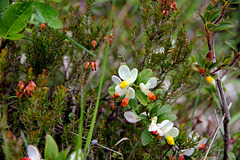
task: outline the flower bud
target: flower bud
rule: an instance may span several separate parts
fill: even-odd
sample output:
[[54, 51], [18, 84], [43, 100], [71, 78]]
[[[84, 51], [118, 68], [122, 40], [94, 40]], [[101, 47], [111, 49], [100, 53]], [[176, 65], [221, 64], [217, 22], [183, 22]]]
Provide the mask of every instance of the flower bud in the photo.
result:
[[92, 45], [95, 50], [96, 45], [96, 41], [94, 40], [92, 40]]
[[166, 10], [164, 10], [162, 11], [163, 15], [163, 18], [165, 18], [166, 12]]
[[86, 62], [85, 66], [85, 70], [89, 67], [90, 63], [91, 62]]
[[124, 106], [125, 108], [128, 104], [129, 100], [126, 96], [122, 101], [123, 108]]
[[39, 32], [41, 32], [43, 28], [44, 29], [46, 27], [47, 23], [44, 23], [40, 25], [40, 29]]
[[91, 64], [92, 71], [95, 71], [95, 62], [92, 61]]
[[24, 82], [22, 81], [20, 81], [18, 85], [19, 89], [20, 93], [24, 87]]
[[168, 144], [172, 146], [175, 144], [174, 141], [173, 137], [170, 135], [169, 134], [166, 138]]
[[114, 98], [118, 98], [119, 96], [115, 91], [113, 97]]
[[155, 100], [156, 99], [155, 95], [151, 92], [148, 93], [148, 98], [151, 100]]

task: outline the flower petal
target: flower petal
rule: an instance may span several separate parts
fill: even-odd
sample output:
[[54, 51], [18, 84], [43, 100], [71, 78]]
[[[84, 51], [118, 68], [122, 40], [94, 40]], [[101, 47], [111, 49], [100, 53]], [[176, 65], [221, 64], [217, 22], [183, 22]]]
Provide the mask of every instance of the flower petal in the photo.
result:
[[135, 83], [136, 78], [137, 80], [138, 70], [135, 68], [131, 71], [130, 76], [133, 84], [134, 81]]
[[183, 155], [190, 156], [194, 153], [195, 149], [194, 148], [191, 148], [183, 150], [182, 149]]
[[172, 130], [173, 124], [174, 126], [173, 122], [171, 122], [168, 120], [164, 120], [163, 122], [158, 125], [158, 126], [160, 129], [161, 130], [165, 133], [169, 132], [170, 130], [171, 128]]
[[38, 150], [35, 146], [32, 145], [28, 145], [27, 152], [28, 153], [28, 157], [32, 159], [33, 160], [40, 160], [40, 154]]
[[126, 80], [130, 75], [130, 70], [127, 65], [121, 65], [118, 70], [118, 73], [121, 79]]
[[125, 95], [126, 94], [128, 89], [127, 88], [121, 89], [119, 85], [118, 84], [115, 88], [115, 92], [120, 96]]
[[128, 111], [124, 113], [124, 116], [127, 121], [131, 123], [135, 123], [141, 120], [142, 119], [137, 119], [140, 117], [138, 116], [134, 113], [130, 111]]
[[168, 132], [173, 138], [178, 136], [179, 134], [179, 130], [175, 127], [174, 127]]
[[157, 125], [153, 120], [149, 126], [148, 131], [151, 131], [149, 132], [153, 131], [157, 131], [158, 130], [158, 126]]
[[122, 82], [120, 78], [114, 75], [111, 77], [114, 83], [118, 85], [120, 85], [121, 81]]
[[126, 97], [129, 99], [134, 99], [135, 97], [135, 90], [131, 87], [129, 87], [127, 93], [126, 92]]
[[157, 78], [156, 77], [152, 77], [148, 80], [147, 84], [151, 84], [149, 86], [150, 89], [156, 87], [157, 83]]

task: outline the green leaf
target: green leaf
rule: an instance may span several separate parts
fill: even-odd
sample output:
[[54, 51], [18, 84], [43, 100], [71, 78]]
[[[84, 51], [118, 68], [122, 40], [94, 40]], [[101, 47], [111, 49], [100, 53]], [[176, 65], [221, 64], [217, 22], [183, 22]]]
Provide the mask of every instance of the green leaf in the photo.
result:
[[171, 105], [170, 104], [166, 104], [164, 105], [158, 110], [157, 115], [158, 116], [161, 114], [167, 113], [171, 113]]
[[158, 112], [159, 106], [156, 106], [152, 108], [150, 112], [150, 117], [151, 117], [155, 116]]
[[228, 154], [229, 160], [236, 160], [236, 157], [234, 153], [232, 152], [228, 152]]
[[210, 14], [210, 11], [209, 10], [205, 10], [204, 15], [204, 16], [206, 19], [207, 21]]
[[219, 25], [215, 26], [212, 31], [215, 32], [216, 32], [229, 29], [234, 27], [235, 26], [231, 23], [227, 22], [223, 22], [219, 23]]
[[148, 80], [152, 77], [152, 70], [150, 69], [146, 69], [142, 71], [138, 74], [137, 81], [140, 85], [140, 83], [146, 84]]
[[70, 151], [70, 147], [69, 147], [65, 150], [60, 152], [56, 159], [57, 160], [66, 160], [69, 152]]
[[236, 36], [236, 34], [228, 30], [225, 31], [234, 36]]
[[4, 39], [16, 40], [20, 39], [24, 37], [22, 34], [15, 34], [11, 35], [7, 36], [8, 37], [3, 36]]
[[173, 121], [177, 119], [177, 116], [175, 114], [171, 113], [162, 113], [164, 114], [160, 114], [158, 117], [158, 120], [156, 120], [160, 123], [165, 120]]
[[23, 29], [26, 25], [25, 21], [30, 18], [31, 15], [33, 11], [33, 6], [32, 8], [33, 2], [29, 1], [30, 2], [26, 1], [22, 3], [16, 3], [10, 6], [4, 14], [2, 24], [4, 24], [4, 27], [1, 26], [4, 37], [11, 37], [10, 35], [15, 35], [13, 37], [21, 37], [18, 35], [16, 36], [16, 34], [23, 30]]
[[52, 137], [51, 135], [47, 135], [46, 137], [46, 141], [44, 154], [44, 158], [48, 160], [58, 160], [56, 159], [58, 155], [58, 147], [55, 141]]
[[206, 73], [215, 80], [218, 78], [216, 74]]
[[48, 23], [48, 27], [49, 26], [56, 29], [62, 28], [63, 26], [62, 22], [57, 19], [58, 13], [55, 9], [48, 5], [44, 3], [36, 2], [35, 6], [37, 14], [41, 20], [45, 23], [46, 22]]
[[135, 90], [135, 95], [136, 97], [140, 102], [141, 103], [145, 106], [148, 104], [146, 95], [139, 89]]
[[207, 34], [201, 30], [199, 30], [196, 32], [196, 36], [206, 36]]
[[149, 132], [147, 128], [145, 128], [145, 129], [141, 135], [141, 141], [144, 147], [145, 146], [147, 145], [151, 142], [152, 138], [151, 133]]
[[214, 63], [212, 63], [208, 68], [208, 70], [210, 70], [216, 67], [218, 67], [222, 65], [222, 63], [218, 62]]
[[202, 68], [204, 66], [205, 62], [205, 61], [203, 57], [200, 53], [196, 52], [196, 60], [200, 68]]
[[9, 0], [0, 0], [0, 18], [3, 18], [3, 15], [9, 6]]
[[238, 49], [236, 45], [233, 41], [229, 40], [225, 41], [226, 44], [236, 52], [234, 53], [238, 53]]
[[207, 10], [210, 12], [212, 12], [214, 8], [213, 4], [210, 2], [206, 9]]
[[221, 69], [234, 70], [232, 71], [237, 70], [237, 67], [232, 67], [224, 66], [226, 67], [221, 67]]
[[214, 27], [215, 27], [215, 25], [211, 23], [208, 23], [207, 26], [208, 29], [210, 29]]
[[206, 18], [201, 14], [199, 10], [196, 11], [196, 12], [200, 17], [205, 25], [206, 22]]
[[113, 85], [108, 88], [109, 95], [113, 96], [115, 91], [116, 84]]
[[234, 54], [234, 52], [230, 52], [224, 57], [223, 62], [225, 64], [229, 64], [233, 58]]
[[128, 104], [130, 107], [131, 108], [134, 110], [135, 110], [139, 107], [138, 106], [136, 99], [130, 99]]
[[208, 21], [209, 19], [209, 22], [211, 22], [215, 21], [217, 17], [218, 17], [220, 12], [221, 12], [221, 10], [217, 10], [213, 12], [209, 15]]

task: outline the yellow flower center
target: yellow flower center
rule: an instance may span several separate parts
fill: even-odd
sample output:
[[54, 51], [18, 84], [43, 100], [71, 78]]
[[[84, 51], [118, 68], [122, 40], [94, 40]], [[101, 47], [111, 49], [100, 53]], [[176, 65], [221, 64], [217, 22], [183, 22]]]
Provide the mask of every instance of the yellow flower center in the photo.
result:
[[211, 76], [207, 76], [206, 78], [207, 82], [212, 83], [213, 79]]
[[127, 81], [122, 81], [120, 84], [120, 88], [123, 89], [128, 85]]
[[170, 135], [166, 137], [167, 142], [168, 144], [173, 146], [175, 144], [174, 141], [173, 137]]

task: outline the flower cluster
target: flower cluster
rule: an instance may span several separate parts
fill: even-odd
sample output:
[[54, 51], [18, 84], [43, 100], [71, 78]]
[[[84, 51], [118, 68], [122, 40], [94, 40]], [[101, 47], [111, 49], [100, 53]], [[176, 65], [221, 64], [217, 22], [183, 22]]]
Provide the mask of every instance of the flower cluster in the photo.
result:
[[[158, 135], [159, 140], [163, 135], [165, 137], [167, 142], [169, 145], [173, 145], [175, 144], [174, 139], [176, 137], [179, 135], [179, 130], [175, 127], [173, 127], [174, 123], [168, 120], [165, 120], [160, 123], [157, 123], [157, 116], [154, 116], [152, 119], [151, 123], [148, 128], [148, 131], [152, 133], [154, 135]], [[132, 123], [136, 123], [141, 120], [139, 116], [138, 116], [134, 113], [130, 111], [128, 111], [124, 113], [124, 116], [128, 122]], [[144, 112], [140, 114], [143, 115], [147, 116], [147, 114], [148, 113]]]
[[157, 118], [155, 115], [152, 119], [152, 121], [150, 125], [149, 126], [148, 131], [149, 131], [154, 135], [158, 135], [159, 139], [160, 138], [163, 136], [165, 137], [167, 142], [169, 145], [173, 145], [175, 144], [174, 139], [174, 137], [177, 137], [179, 133], [179, 130], [175, 127], [173, 127], [174, 123], [168, 120], [165, 120], [160, 123], [157, 123]]
[[[27, 96], [25, 95], [31, 96], [36, 87], [36, 84], [32, 81], [27, 85], [25, 89], [24, 90], [25, 85], [24, 87], [24, 82], [22, 81], [20, 81], [18, 85], [19, 89], [16, 93], [16, 95], [17, 99], [21, 93], [21, 96], [23, 99]], [[23, 90], [23, 94], [22, 92]]]
[[97, 70], [97, 66], [98, 66], [97, 62], [92, 61], [90, 64], [90, 62], [86, 62], [85, 66], [85, 70], [87, 70], [91, 63], [91, 67], [92, 71], [96, 71]]
[[[121, 96], [126, 95], [122, 102], [123, 107], [126, 107], [130, 99], [134, 99], [135, 97], [135, 91], [132, 86], [136, 80], [138, 76], [138, 70], [135, 68], [130, 71], [129, 67], [126, 65], [121, 65], [118, 70], [119, 77], [114, 75], [113, 74], [112, 79], [116, 85], [115, 90], [115, 94], [114, 92], [113, 98], [117, 98]], [[142, 83], [141, 82], [139, 87], [144, 94], [148, 96], [150, 100], [154, 100], [156, 99], [155, 95], [149, 90], [157, 86], [157, 78], [153, 77], [151, 77], [147, 82], [146, 84]]]

